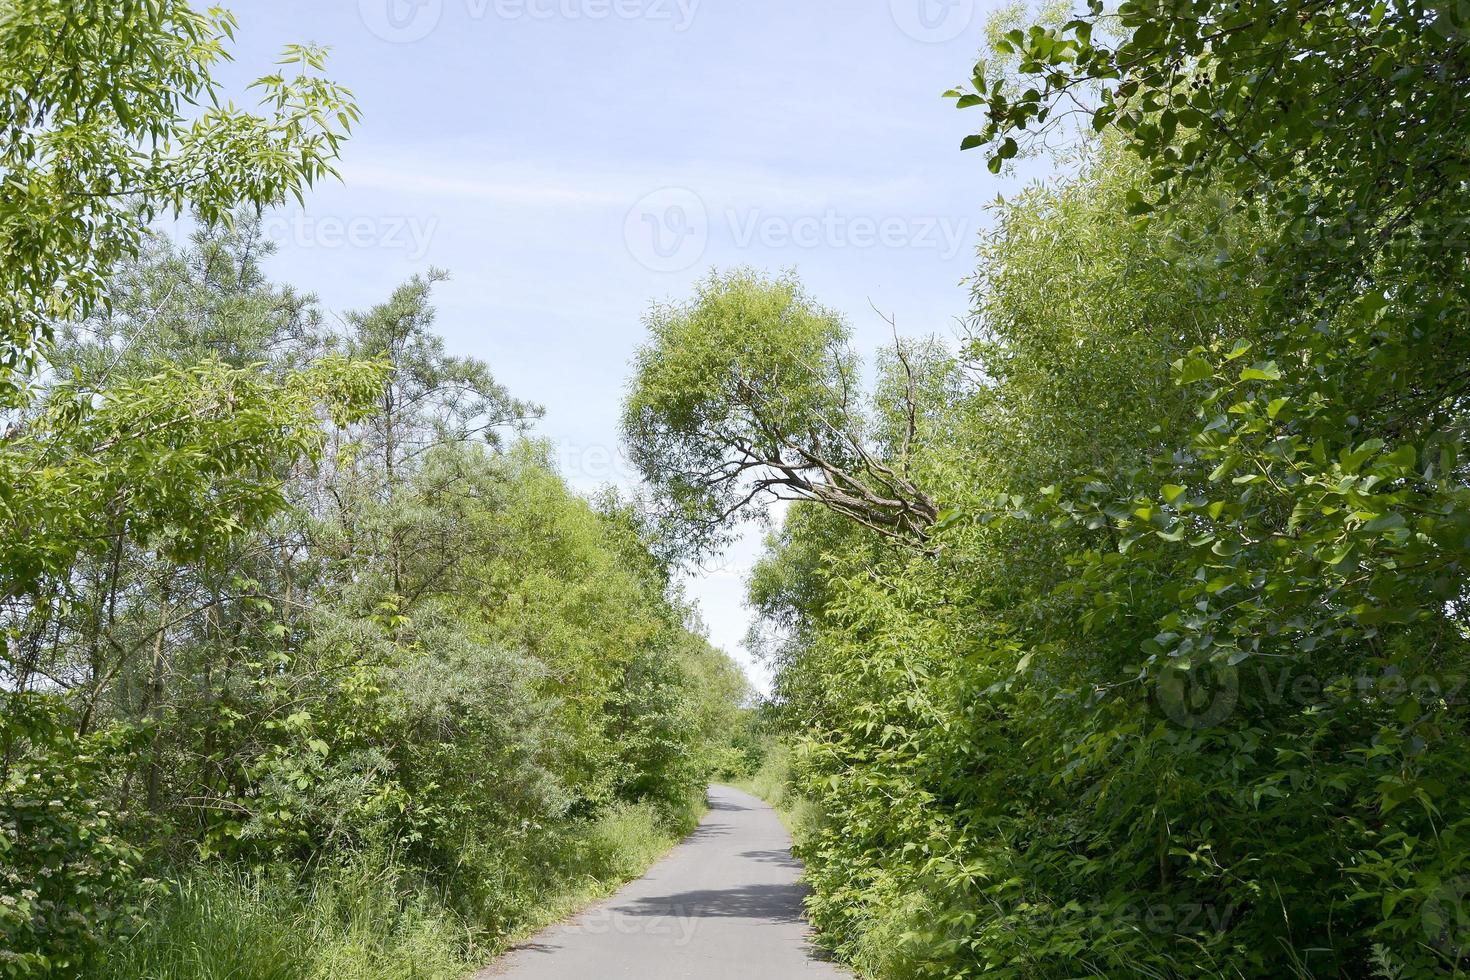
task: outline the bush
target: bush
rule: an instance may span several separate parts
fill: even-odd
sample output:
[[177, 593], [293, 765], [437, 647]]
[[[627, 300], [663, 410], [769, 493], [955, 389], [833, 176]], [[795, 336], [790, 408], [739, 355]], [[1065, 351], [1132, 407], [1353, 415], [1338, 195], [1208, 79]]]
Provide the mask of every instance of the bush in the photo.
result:
[[152, 883], [138, 876], [139, 853], [120, 832], [114, 812], [98, 805], [103, 777], [125, 754], [133, 733], [122, 730], [88, 738], [79, 738], [58, 723], [59, 703], [46, 695], [5, 694], [0, 724], [6, 758], [0, 790], [0, 970], [10, 976], [71, 969], [116, 930], [133, 923]]

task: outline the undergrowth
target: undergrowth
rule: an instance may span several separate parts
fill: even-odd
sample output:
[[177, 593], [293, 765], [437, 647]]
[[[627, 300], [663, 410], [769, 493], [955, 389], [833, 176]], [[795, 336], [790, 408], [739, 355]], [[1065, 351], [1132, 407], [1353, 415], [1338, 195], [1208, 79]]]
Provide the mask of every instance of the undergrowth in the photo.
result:
[[645, 804], [619, 807], [557, 840], [552, 848], [529, 861], [524, 854], [458, 871], [454, 890], [409, 872], [392, 856], [361, 857], [348, 866], [318, 869], [307, 878], [284, 866], [249, 871], [203, 866], [164, 882], [159, 895], [145, 910], [138, 927], [103, 951], [83, 975], [101, 980], [433, 980], [462, 977], [516, 941], [638, 876], [697, 822], [701, 807], [693, 804], [673, 817]]

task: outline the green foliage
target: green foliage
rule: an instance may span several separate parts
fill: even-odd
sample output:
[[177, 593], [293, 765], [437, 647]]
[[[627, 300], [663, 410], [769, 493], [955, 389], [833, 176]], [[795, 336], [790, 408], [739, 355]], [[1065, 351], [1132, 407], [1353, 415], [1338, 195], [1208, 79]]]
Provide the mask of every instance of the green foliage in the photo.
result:
[[[83, 738], [55, 729], [57, 712], [46, 696], [5, 693], [3, 739], [6, 763], [0, 773], [0, 954], [0, 970], [7, 976], [23, 976], [75, 969], [87, 952], [117, 929], [135, 926], [150, 885], [136, 876], [142, 855], [122, 832], [115, 813], [96, 806], [110, 768], [126, 755], [133, 733], [123, 728]], [[36, 748], [24, 758], [11, 760], [16, 740], [27, 740]]]
[[[0, 529], [0, 973], [37, 976], [262, 977], [455, 976], [526, 928], [637, 873], [693, 821], [707, 776], [727, 763], [747, 688], [734, 664], [708, 644], [671, 582], [670, 548], [631, 504], [578, 498], [554, 470], [544, 447], [519, 438], [540, 409], [513, 397], [481, 361], [452, 355], [433, 331], [432, 270], [333, 333], [311, 297], [265, 281], [259, 213], [325, 177], [357, 112], [345, 90], [321, 78], [322, 51], [291, 46], [253, 113], [226, 103], [212, 80], [235, 26], [229, 14], [173, 2], [81, 4], [23, 0], [0, 10]], [[145, 230], [165, 210], [199, 220], [189, 247], [175, 248]]]
[[944, 503], [918, 555], [809, 505], [794, 508], [751, 580], [751, 601], [766, 619], [758, 635], [778, 666], [779, 715], [795, 747], [794, 786], [818, 810], [798, 842], [814, 889], [809, 912], [828, 944], [876, 977], [1464, 976], [1466, 777], [1470, 507], [1464, 462], [1466, 375], [1464, 5], [1386, 2], [1122, 3], [1021, 29], [1012, 10], [959, 106], [984, 106], [989, 122], [966, 146], [989, 146], [992, 170], [1066, 127], [1073, 106], [1103, 134], [1085, 145], [1076, 175], [1003, 202], [981, 250], [972, 332], [954, 369], [878, 408], [879, 425], [912, 433], [901, 456], [912, 484]]
[[91, 977], [108, 978], [148, 977], [163, 980], [204, 980], [243, 977], [262, 980], [297, 980], [337, 978], [457, 978], [462, 976], [466, 926], [445, 910], [430, 891], [405, 883], [397, 870], [358, 865], [321, 874], [305, 887], [283, 867], [249, 874], [210, 869], [168, 884], [166, 892], [147, 907], [147, 925], [133, 930], [127, 939], [110, 948], [105, 959], [90, 965]]
[[1148, 166], [1148, 184], [1128, 197], [1128, 213], [1146, 213], [1200, 180], [1222, 181], [1242, 196], [1263, 195], [1296, 231], [1319, 230], [1354, 238], [1382, 227], [1427, 221], [1463, 244], [1463, 217], [1425, 209], [1425, 195], [1456, 195], [1469, 161], [1463, 148], [1465, 109], [1458, 92], [1470, 10], [1458, 3], [1403, 0], [1129, 0], [1109, 10], [1101, 0], [1088, 0], [1085, 13], [1063, 24], [1013, 28], [995, 41], [996, 53], [1019, 62], [1014, 78], [1006, 78], [984, 61], [975, 66], [971, 93], [951, 92], [961, 107], [983, 106], [988, 125], [965, 145], [991, 147], [992, 170], [1017, 152], [1018, 139], [1038, 139], [1081, 112], [1096, 130], [1115, 129]]
[[107, 279], [113, 267], [141, 250], [149, 221], [165, 212], [195, 212], [208, 222], [225, 218], [238, 203], [270, 206], [301, 195], [313, 182], [332, 174], [338, 147], [358, 114], [349, 93], [320, 76], [325, 56], [320, 48], [288, 46], [277, 70], [254, 83], [262, 96], [257, 112], [239, 109], [225, 99], [211, 74], [225, 58], [236, 23], [231, 15], [215, 8], [201, 14], [182, 0], [81, 5], [54, 0], [12, 0], [0, 8], [0, 214], [0, 401], [12, 405], [20, 399], [17, 369], [33, 364], [54, 320], [87, 314], [105, 303]]
[[579, 498], [553, 469], [545, 445], [499, 437], [536, 413], [497, 383], [483, 362], [451, 356], [431, 330], [430, 279], [413, 280], [372, 312], [347, 317], [347, 335], [329, 334], [312, 300], [261, 278], [256, 224], [247, 218], [230, 227], [205, 226], [186, 250], [158, 244], [118, 275], [115, 309], [63, 325], [52, 353], [56, 371], [0, 447], [6, 479], [0, 515], [16, 533], [0, 551], [3, 687], [3, 932], [10, 972], [118, 976], [355, 976], [456, 974], [538, 922], [635, 874], [694, 821], [708, 776], [726, 765], [748, 687], [736, 667], [708, 643], [676, 590], [649, 520], [628, 502]]
[[450, 908], [444, 888], [410, 867], [374, 852], [365, 852], [305, 875], [293, 866], [276, 864], [249, 871], [216, 866], [202, 866], [169, 881], [144, 907], [138, 923], [89, 965], [87, 975], [108, 980], [141, 977], [187, 980], [240, 977], [300, 980], [378, 980], [382, 978], [461, 978], [471, 965], [582, 901], [602, 895], [639, 874], [674, 842], [666, 818], [651, 806], [615, 807], [594, 821], [568, 830], [552, 845], [513, 865], [479, 868], [496, 918], [470, 918]]
[[[813, 888], [809, 911], [825, 942], [868, 974], [883, 977], [1462, 976], [1465, 972], [1466, 777], [1470, 627], [1465, 618], [1466, 501], [1463, 342], [1457, 346], [1463, 256], [1418, 227], [1332, 269], [1319, 264], [1321, 241], [1291, 242], [1288, 215], [1241, 205], [1229, 182], [1197, 182], [1145, 222], [1126, 212], [1156, 179], [1112, 136], [1090, 145], [1075, 178], [1030, 190], [1000, 208], [995, 231], [982, 244], [973, 324], [954, 377], [921, 391], [909, 458], [913, 482], [948, 505], [919, 554], [813, 503], [795, 506], [750, 580], [750, 600], [765, 618], [759, 635], [780, 671], [778, 715], [796, 754], [790, 783], [812, 812], [797, 839]], [[900, 404], [882, 415], [890, 425], [910, 415]]]
[[344, 421], [365, 409], [383, 372], [373, 363], [329, 359], [277, 381], [251, 368], [231, 369], [215, 361], [179, 368], [100, 391], [64, 382], [50, 387], [43, 411], [4, 443], [0, 456], [0, 517], [10, 539], [0, 556], [0, 595], [8, 598], [46, 587], [46, 581], [64, 574], [83, 550], [94, 556], [106, 550], [107, 541], [94, 534], [98, 515], [126, 512], [126, 533], [180, 562], [200, 558], [210, 543], [260, 523], [284, 505], [276, 467], [318, 453], [324, 440], [316, 415], [323, 410]]
[[746, 269], [701, 282], [691, 303], [655, 307], [646, 320], [652, 339], [638, 354], [624, 414], [624, 431], [635, 465], [669, 505], [672, 529], [687, 531], [691, 549], [700, 550], [723, 541], [733, 520], [764, 511], [770, 500], [816, 498], [885, 534], [921, 538], [937, 512], [934, 504], [906, 478], [903, 464], [885, 465], [877, 460], [871, 423], [860, 397], [857, 360], [848, 346], [848, 328], [837, 315], [815, 304], [792, 275], [770, 280]]

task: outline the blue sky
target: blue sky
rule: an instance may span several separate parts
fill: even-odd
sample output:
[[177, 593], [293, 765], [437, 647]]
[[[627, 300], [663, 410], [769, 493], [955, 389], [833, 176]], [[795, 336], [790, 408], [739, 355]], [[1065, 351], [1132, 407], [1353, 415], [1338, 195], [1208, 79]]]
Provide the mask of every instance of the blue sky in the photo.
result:
[[[1016, 178], [990, 175], [980, 154], [958, 152], [959, 140], [979, 124], [978, 110], [960, 113], [940, 93], [964, 79], [980, 48], [990, 0], [250, 0], [232, 5], [241, 22], [231, 75], [243, 81], [261, 74], [288, 41], [330, 45], [332, 77], [354, 89], [364, 115], [341, 163], [344, 183], [316, 188], [304, 209], [275, 214], [269, 227], [281, 246], [273, 276], [318, 294], [332, 312], [367, 307], [410, 275], [438, 265], [453, 275], [438, 291], [439, 327], [454, 351], [484, 358], [515, 393], [547, 407], [538, 434], [554, 442], [565, 475], [581, 489], [634, 479], [618, 455], [617, 418], [632, 353], [643, 337], [641, 317], [652, 301], [682, 297], [713, 267], [795, 268], [818, 299], [845, 314], [863, 351], [886, 342], [890, 330], [870, 306], [894, 314], [903, 333], [955, 336], [987, 203], [1016, 187]], [[690, 584], [715, 642], [748, 664], [758, 684], [766, 679], [740, 648], [747, 621], [740, 580], [759, 550], [755, 531]]]

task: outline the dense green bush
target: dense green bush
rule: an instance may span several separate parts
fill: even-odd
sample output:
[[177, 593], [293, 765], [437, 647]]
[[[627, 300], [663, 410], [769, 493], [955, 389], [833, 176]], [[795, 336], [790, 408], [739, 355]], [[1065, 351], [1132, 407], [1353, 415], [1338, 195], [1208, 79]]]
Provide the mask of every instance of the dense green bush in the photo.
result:
[[[1102, 150], [1072, 184], [1030, 192], [1008, 206], [985, 254], [975, 338], [955, 363], [986, 383], [925, 416], [934, 455], [915, 454], [911, 469], [953, 514], [916, 549], [884, 548], [799, 506], [752, 581], [753, 600], [773, 617], [786, 721], [797, 734], [799, 789], [822, 813], [803, 836], [815, 922], [838, 951], [875, 976], [1437, 976], [1459, 968], [1467, 843], [1465, 683], [1470, 643], [1461, 611], [1463, 463], [1441, 433], [1371, 444], [1360, 430], [1333, 444], [1323, 428], [1330, 413], [1370, 418], [1367, 392], [1355, 402], [1290, 393], [1291, 370], [1252, 353], [1275, 327], [1252, 316], [1265, 271], [1215, 262], [1207, 241], [1190, 246], [1188, 210], [1141, 227], [1115, 218], [1140, 178], [1114, 150]], [[1065, 278], [1073, 291], [1048, 302], [1036, 284]], [[1261, 240], [1257, 224], [1242, 222], [1235, 246]], [[1313, 358], [1301, 387], [1314, 384], [1323, 361]]]
[[[5, 765], [0, 771], [0, 789], [5, 808], [0, 813], [0, 968], [9, 976], [73, 970], [84, 955], [119, 929], [134, 927], [151, 886], [139, 873], [141, 854], [122, 832], [115, 813], [99, 805], [111, 768], [127, 756], [132, 734], [123, 729], [83, 738], [54, 725], [58, 713], [48, 696], [11, 694], [7, 700]], [[9, 749], [16, 740], [26, 740], [30, 751], [16, 758]]]
[[[508, 396], [481, 363], [448, 355], [431, 331], [430, 279], [414, 280], [339, 336], [322, 331], [310, 301], [264, 281], [255, 262], [266, 247], [245, 217], [232, 230], [205, 229], [188, 250], [159, 246], [120, 276], [112, 314], [65, 327], [49, 356], [70, 380], [42, 392], [19, 440], [2, 455], [28, 493], [12, 511], [51, 527], [53, 538], [5, 550], [4, 779], [0, 920], [10, 971], [140, 970], [178, 976], [222, 970], [237, 946], [282, 975], [364, 976], [421, 958], [441, 973], [494, 949], [563, 900], [626, 879], [693, 821], [707, 779], [728, 764], [748, 688], [737, 667], [702, 637], [639, 510], [613, 497], [590, 501], [569, 490], [543, 446], [516, 433], [535, 409]], [[76, 505], [72, 468], [91, 471], [100, 519], [52, 519]], [[236, 367], [205, 352], [228, 331]], [[352, 923], [334, 920], [338, 900], [351, 902]]]
[[366, 853], [304, 875], [297, 867], [277, 864], [247, 871], [214, 865], [188, 870], [185, 876], [164, 882], [162, 894], [144, 907], [140, 918], [89, 967], [89, 976], [123, 979], [137, 977], [186, 980], [239, 977], [303, 980], [378, 980], [382, 978], [460, 978], [470, 964], [499, 949], [509, 940], [640, 873], [674, 840], [667, 816], [647, 805], [616, 807], [593, 822], [566, 828], [538, 851], [508, 854], [500, 864], [478, 867], [475, 887], [482, 913], [478, 918], [455, 911], [456, 899], [443, 883], [389, 855]]
[[[1070, 174], [1004, 201], [981, 247], [970, 332], [957, 351], [903, 339], [880, 359], [876, 387], [859, 388], [847, 328], [792, 281], [741, 271], [709, 279], [688, 304], [659, 311], [630, 397], [629, 437], [646, 443], [676, 518], [710, 521], [698, 495], [712, 473], [755, 472], [754, 489], [799, 496], [750, 581], [800, 796], [817, 810], [798, 841], [814, 891], [808, 909], [825, 943], [878, 977], [1432, 977], [1470, 970], [1465, 908], [1470, 652], [1470, 479], [1466, 459], [1470, 286], [1463, 229], [1470, 158], [1464, 153], [1467, 11], [1446, 3], [1201, 3], [1093, 5], [1077, 21], [1004, 33], [960, 104], [985, 108], [993, 169], [1003, 169], [1030, 133], [1057, 134], [1079, 98], [1102, 133], [1074, 144]], [[820, 357], [831, 369], [799, 372], [783, 387], [788, 360]], [[750, 509], [717, 514], [721, 532]], [[748, 346], [730, 324], [763, 334]]]
[[[633, 875], [699, 812], [705, 779], [728, 764], [747, 686], [731, 660], [710, 645], [672, 582], [671, 549], [638, 507], [609, 495], [591, 501], [574, 493], [527, 431], [541, 410], [511, 395], [482, 361], [452, 355], [433, 328], [433, 269], [332, 330], [314, 298], [265, 280], [260, 215], [328, 175], [358, 111], [347, 92], [323, 77], [324, 51], [295, 45], [254, 88], [263, 103], [238, 111], [212, 77], [236, 31], [231, 14], [178, 0], [105, 6], [21, 0], [0, 5], [0, 254], [0, 914], [0, 974], [40, 976], [449, 976], [555, 909]], [[186, 248], [157, 239], [147, 226], [166, 211], [193, 213], [198, 230]]]

